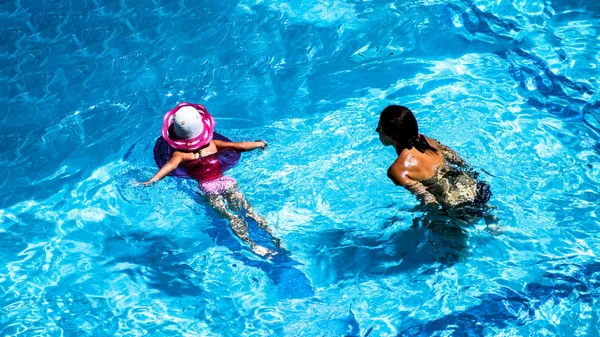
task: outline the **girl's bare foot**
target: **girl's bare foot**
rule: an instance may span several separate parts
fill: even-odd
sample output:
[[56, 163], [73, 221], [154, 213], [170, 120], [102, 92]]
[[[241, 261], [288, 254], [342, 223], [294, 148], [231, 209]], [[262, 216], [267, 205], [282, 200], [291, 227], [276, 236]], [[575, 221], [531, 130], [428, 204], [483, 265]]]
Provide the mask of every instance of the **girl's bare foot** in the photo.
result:
[[265, 257], [270, 258], [277, 254], [277, 252], [272, 251], [266, 248], [261, 246], [256, 245], [252, 247], [253, 252], [258, 255], [262, 257]]

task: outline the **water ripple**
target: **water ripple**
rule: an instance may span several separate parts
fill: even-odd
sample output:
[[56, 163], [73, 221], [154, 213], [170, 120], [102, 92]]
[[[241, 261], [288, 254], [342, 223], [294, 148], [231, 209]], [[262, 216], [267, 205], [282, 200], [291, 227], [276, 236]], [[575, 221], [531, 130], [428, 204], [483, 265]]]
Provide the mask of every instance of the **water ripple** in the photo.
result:
[[[150, 7], [136, 1], [102, 0], [48, 2], [17, 0], [0, 3], [0, 88], [2, 136], [0, 140], [0, 303], [4, 309], [0, 335], [289, 335], [324, 336], [527, 335], [531, 332], [566, 336], [595, 334], [598, 314], [598, 213], [600, 136], [598, 64], [600, 52], [598, 5], [592, 1], [445, 1], [293, 2], [248, 0], [216, 2], [153, 0]], [[258, 258], [233, 238], [227, 226], [197, 193], [195, 183], [168, 179], [148, 190], [130, 185], [149, 176], [154, 169], [151, 153], [163, 113], [182, 100], [204, 103], [217, 118], [217, 129], [236, 140], [268, 139], [267, 151], [248, 153], [231, 172], [254, 207], [267, 218], [292, 253], [268, 262]], [[407, 104], [417, 115], [421, 131], [453, 147], [482, 172], [494, 192], [492, 202], [506, 234], [492, 238], [478, 222], [469, 232], [410, 227], [420, 217], [413, 198], [388, 182], [385, 171], [395, 155], [381, 148], [374, 130], [380, 109], [391, 103]], [[262, 239], [260, 231], [251, 223], [251, 233]]]

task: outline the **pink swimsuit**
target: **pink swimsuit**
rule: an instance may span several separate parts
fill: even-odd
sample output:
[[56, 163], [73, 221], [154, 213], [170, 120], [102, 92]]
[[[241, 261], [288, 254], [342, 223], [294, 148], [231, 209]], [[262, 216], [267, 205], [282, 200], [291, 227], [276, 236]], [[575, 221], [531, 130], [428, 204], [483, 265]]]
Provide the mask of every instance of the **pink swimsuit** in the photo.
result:
[[223, 175], [220, 162], [216, 153], [203, 157], [199, 157], [195, 160], [184, 163], [184, 166], [189, 176], [198, 181], [201, 191], [208, 195], [212, 195], [221, 194], [229, 188], [235, 185], [236, 181], [234, 178], [228, 177]]

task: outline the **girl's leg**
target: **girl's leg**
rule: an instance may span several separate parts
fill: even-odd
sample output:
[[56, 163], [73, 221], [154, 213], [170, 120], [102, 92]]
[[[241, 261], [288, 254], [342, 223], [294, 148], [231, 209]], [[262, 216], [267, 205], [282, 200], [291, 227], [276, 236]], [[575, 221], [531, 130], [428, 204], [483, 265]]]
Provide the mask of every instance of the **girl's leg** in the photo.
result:
[[254, 244], [251, 240], [248, 235], [248, 230], [247, 226], [242, 219], [227, 209], [225, 199], [223, 195], [209, 194], [207, 197], [209, 204], [223, 217], [229, 220], [233, 231], [240, 239], [248, 243], [252, 246]]
[[245, 211], [246, 215], [247, 216], [252, 219], [255, 220], [258, 226], [263, 229], [271, 236], [272, 240], [278, 247], [282, 248], [280, 239], [274, 236], [265, 219], [260, 215], [256, 213], [244, 196], [238, 188], [237, 184], [226, 190], [225, 195], [228, 201], [231, 208], [236, 211]]
[[271, 256], [276, 254], [261, 246], [255, 244], [250, 238], [248, 234], [248, 228], [242, 219], [227, 209], [225, 198], [222, 194], [209, 194], [207, 196], [209, 204], [222, 216], [230, 221], [230, 225], [236, 236], [237, 236], [242, 240], [248, 243], [253, 251], [258, 255], [263, 256], [269, 255]]

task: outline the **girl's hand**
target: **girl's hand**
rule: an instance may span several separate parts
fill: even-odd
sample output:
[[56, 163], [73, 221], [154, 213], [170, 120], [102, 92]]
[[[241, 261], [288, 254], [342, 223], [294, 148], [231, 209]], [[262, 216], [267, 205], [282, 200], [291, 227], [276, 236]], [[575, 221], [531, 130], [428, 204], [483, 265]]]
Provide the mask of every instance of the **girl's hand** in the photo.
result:
[[260, 142], [264, 144], [259, 148], [262, 150], [267, 149], [265, 148], [269, 145], [268, 144], [266, 141], [262, 140], [256, 140], [256, 142]]
[[148, 181], [144, 182], [136, 182], [132, 185], [134, 186], [145, 185], [143, 186], [147, 187], [153, 184], [155, 182], [151, 181]]

